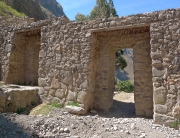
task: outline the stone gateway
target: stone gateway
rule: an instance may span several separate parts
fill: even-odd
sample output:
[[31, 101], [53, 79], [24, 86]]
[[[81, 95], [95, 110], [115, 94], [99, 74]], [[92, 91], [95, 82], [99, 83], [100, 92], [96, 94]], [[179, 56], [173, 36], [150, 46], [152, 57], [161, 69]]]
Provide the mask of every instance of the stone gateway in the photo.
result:
[[[77, 109], [77, 113], [84, 114], [93, 109], [108, 110], [113, 106], [114, 76], [115, 53], [118, 49], [127, 48], [134, 48], [134, 91], [136, 115], [141, 116], [153, 117], [156, 123], [169, 125], [174, 121], [180, 119], [180, 9], [169, 9], [171, 10], [157, 11], [148, 13], [126, 16], [128, 17], [113, 17], [106, 19], [101, 19], [82, 22], [72, 22], [63, 17], [34, 22], [30, 19], [16, 19], [9, 21], [1, 21], [0, 26], [0, 76], [1, 80], [7, 84], [13, 84], [27, 86], [39, 86], [38, 94], [43, 102], [48, 103], [52, 102], [65, 103], [72, 101], [78, 102], [81, 109]], [[0, 102], [1, 109], [4, 104]]]

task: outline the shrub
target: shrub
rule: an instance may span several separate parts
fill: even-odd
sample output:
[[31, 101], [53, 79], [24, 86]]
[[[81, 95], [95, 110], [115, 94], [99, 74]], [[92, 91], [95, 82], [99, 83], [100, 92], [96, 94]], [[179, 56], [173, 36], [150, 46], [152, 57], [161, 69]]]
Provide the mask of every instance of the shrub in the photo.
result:
[[16, 114], [22, 114], [24, 112], [24, 108], [18, 108], [16, 112], [18, 113]]
[[134, 88], [133, 84], [129, 81], [127, 80], [125, 81], [121, 81], [118, 83], [118, 87], [119, 91], [122, 91], [130, 93], [133, 92]]
[[171, 127], [176, 128], [180, 126], [180, 121], [176, 121], [172, 123], [171, 126]]

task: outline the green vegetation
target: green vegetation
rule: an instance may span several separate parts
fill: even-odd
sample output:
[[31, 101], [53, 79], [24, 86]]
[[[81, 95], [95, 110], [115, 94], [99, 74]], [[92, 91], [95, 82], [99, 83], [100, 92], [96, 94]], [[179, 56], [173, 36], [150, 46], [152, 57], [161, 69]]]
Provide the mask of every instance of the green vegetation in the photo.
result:
[[84, 15], [80, 13], [77, 14], [75, 18], [77, 22], [78, 21], [91, 20], [93, 19], [100, 18], [106, 18], [113, 17], [117, 16], [117, 13], [113, 3], [113, 0], [108, 0], [108, 3], [107, 0], [96, 0], [96, 4], [94, 8], [92, 10], [90, 14], [91, 15]]
[[129, 81], [127, 80], [125, 81], [121, 81], [118, 83], [118, 87], [119, 91], [122, 91], [130, 93], [133, 92], [134, 88], [133, 84]]
[[171, 127], [176, 128], [180, 127], [180, 121], [176, 121], [172, 123], [171, 126]]
[[118, 69], [125, 70], [123, 69], [127, 67], [127, 62], [126, 61], [122, 56], [124, 52], [122, 49], [117, 51], [116, 51], [115, 55], [116, 53], [115, 67], [115, 69]]
[[35, 111], [34, 115], [40, 115], [38, 114], [47, 115], [55, 108], [64, 108], [64, 105], [63, 104], [59, 104], [55, 102], [54, 103], [48, 104], [43, 105], [41, 108]]
[[14, 16], [19, 17], [23, 17], [26, 15], [23, 13], [21, 13], [9, 6], [1, 0], [0, 1], [0, 16], [2, 16], [6, 18], [9, 18]]
[[48, 115], [50, 113], [53, 108], [51, 105], [43, 105], [40, 109], [35, 112], [35, 115], [43, 114], [44, 115]]
[[16, 114], [22, 114], [24, 112], [24, 108], [18, 108], [16, 112], [18, 113]]
[[75, 106], [79, 107], [79, 104], [77, 102], [73, 101], [74, 102], [70, 102], [66, 105]]
[[52, 107], [60, 108], [64, 108], [64, 105], [63, 104], [59, 104], [55, 102], [50, 104]]
[[37, 104], [33, 101], [31, 101], [31, 105], [34, 106]]

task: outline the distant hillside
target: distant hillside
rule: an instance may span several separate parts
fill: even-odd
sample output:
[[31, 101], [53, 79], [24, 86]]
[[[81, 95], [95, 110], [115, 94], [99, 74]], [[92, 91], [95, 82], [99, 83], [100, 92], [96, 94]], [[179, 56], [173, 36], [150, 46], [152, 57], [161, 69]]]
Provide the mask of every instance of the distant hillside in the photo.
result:
[[116, 78], [123, 81], [128, 80], [133, 83], [134, 83], [134, 76], [133, 61], [133, 49], [129, 49], [131, 48], [127, 49], [124, 49], [124, 54], [123, 56], [127, 63], [127, 67], [122, 71], [123, 70], [116, 70]]
[[19, 12], [23, 13], [30, 17], [35, 19], [36, 20], [41, 20], [53, 17], [56, 17], [65, 16], [62, 6], [55, 0], [0, 0], [1, 1], [3, 1], [8, 5], [15, 9]]
[[14, 17], [14, 16], [17, 17], [23, 17], [26, 15], [23, 13], [21, 13], [9, 6], [5, 3], [2, 1], [0, 1], [0, 20], [8, 19]]
[[[43, 11], [46, 13], [47, 12], [46, 16], [47, 15], [48, 17], [50, 13], [50, 16], [54, 16], [59, 17], [64, 15], [65, 17], [65, 14], [64, 14], [62, 6], [55, 0], [38, 0], [41, 6]], [[44, 11], [45, 8], [47, 11]]]

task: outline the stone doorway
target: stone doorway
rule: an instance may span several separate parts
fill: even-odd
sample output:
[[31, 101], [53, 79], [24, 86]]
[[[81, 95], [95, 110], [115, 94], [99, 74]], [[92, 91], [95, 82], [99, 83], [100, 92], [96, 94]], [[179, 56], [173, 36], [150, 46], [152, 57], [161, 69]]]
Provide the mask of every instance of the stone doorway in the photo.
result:
[[25, 32], [16, 33], [14, 36], [13, 41], [13, 45], [9, 61], [9, 68], [8, 72], [7, 81], [8, 84], [27, 85], [34, 86], [38, 86], [38, 75], [39, 61], [40, 41], [41, 37], [41, 33], [40, 29], [36, 30], [33, 30]]
[[134, 67], [134, 94], [135, 108], [135, 112], [137, 116], [144, 116], [153, 117], [153, 97], [152, 74], [152, 70], [150, 52], [150, 26], [144, 26], [142, 27], [128, 28], [124, 29], [110, 30], [105, 31], [99, 30], [93, 32], [94, 57], [95, 69], [95, 81], [94, 79], [95, 86], [94, 107], [95, 109], [108, 110], [113, 107], [114, 80], [114, 75], [115, 53], [118, 49], [129, 48], [134, 48], [134, 61], [133, 59]]

